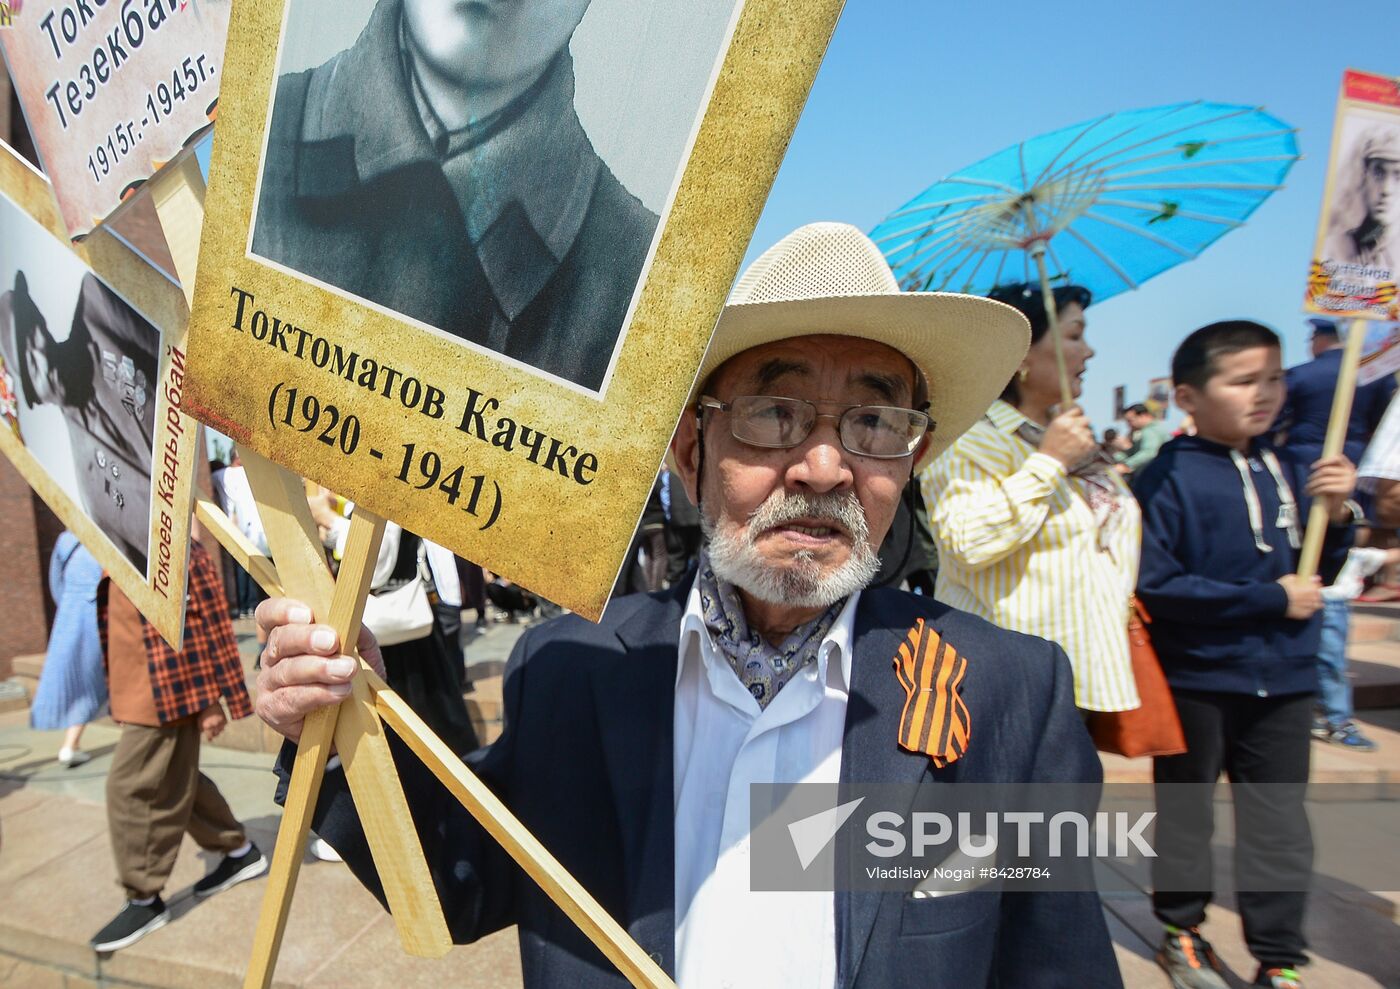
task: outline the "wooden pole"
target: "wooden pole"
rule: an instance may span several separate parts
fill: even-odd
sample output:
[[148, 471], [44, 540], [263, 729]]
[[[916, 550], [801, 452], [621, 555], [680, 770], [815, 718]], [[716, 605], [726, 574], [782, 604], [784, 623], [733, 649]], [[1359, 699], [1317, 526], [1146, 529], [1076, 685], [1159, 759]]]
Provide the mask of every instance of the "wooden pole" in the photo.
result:
[[[312, 816], [323, 778], [337, 719], [337, 709], [331, 708], [306, 719], [273, 852], [269, 875], [254, 936], [252, 958], [243, 986], [262, 989], [270, 985], [290, 909], [292, 894], [304, 854]], [[352, 528], [346, 554], [348, 565], [362, 568], [368, 559], [371, 566], [383, 533], [382, 523], [367, 519]], [[343, 614], [348, 608], [342, 600], [338, 609], [332, 604], [335, 617], [345, 620], [359, 616]], [[361, 611], [363, 606], [363, 595], [356, 595]]]
[[152, 181], [151, 195], [165, 240], [176, 269], [176, 273], [188, 305], [192, 308], [204, 211], [205, 184], [195, 155], [191, 153], [178, 163], [164, 168]]
[[[361, 673], [352, 680], [352, 694], [343, 704], [316, 712], [304, 724], [255, 938], [252, 964], [244, 982], [245, 989], [265, 989], [270, 985], [308, 830], [332, 741], [339, 752], [404, 950], [423, 957], [439, 957], [451, 948], [451, 940], [385, 736], [362, 673], [370, 669], [361, 659]], [[337, 581], [331, 577], [300, 478], [250, 450], [239, 450], [286, 594], [307, 604], [318, 619], [334, 626], [349, 656], [353, 651], [384, 522], [362, 508], [352, 520], [351, 536], [360, 535], [353, 558], [348, 544]]]
[[1051, 337], [1061, 391], [1060, 413], [1067, 411], [1075, 405], [1068, 375], [1060, 332], [1057, 306], [1050, 283], [1044, 257], [1046, 249], [1044, 241], [1037, 241], [1028, 249], [1037, 266], [1043, 302], [1049, 325], [1048, 331]]
[[[1357, 375], [1365, 341], [1367, 320], [1353, 319], [1348, 330], [1321, 457], [1325, 459], [1342, 453], [1355, 395]], [[1316, 575], [1326, 531], [1330, 522], [1326, 506], [1318, 499], [1313, 499], [1297, 569], [1299, 575], [1306, 578]]]

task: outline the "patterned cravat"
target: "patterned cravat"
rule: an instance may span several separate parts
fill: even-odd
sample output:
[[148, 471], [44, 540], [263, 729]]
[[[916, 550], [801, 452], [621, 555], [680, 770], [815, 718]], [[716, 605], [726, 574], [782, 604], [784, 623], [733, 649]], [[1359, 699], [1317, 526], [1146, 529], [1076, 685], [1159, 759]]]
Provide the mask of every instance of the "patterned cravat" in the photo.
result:
[[820, 647], [845, 602], [844, 598], [828, 607], [821, 615], [796, 629], [777, 647], [772, 646], [756, 631], [749, 629], [737, 591], [732, 585], [718, 581], [713, 572], [706, 552], [702, 552], [699, 561], [697, 584], [704, 621], [718, 649], [740, 680], [762, 709], [766, 708], [779, 691], [800, 669], [816, 663]]

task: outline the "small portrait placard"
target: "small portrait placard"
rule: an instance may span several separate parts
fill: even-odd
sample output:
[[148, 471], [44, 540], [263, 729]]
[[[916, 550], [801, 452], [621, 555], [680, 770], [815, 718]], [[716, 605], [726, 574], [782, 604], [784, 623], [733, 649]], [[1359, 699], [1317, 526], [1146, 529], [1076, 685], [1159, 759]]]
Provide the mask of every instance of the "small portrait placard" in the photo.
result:
[[1305, 299], [1305, 309], [1322, 315], [1394, 321], [1400, 318], [1397, 284], [1400, 280], [1400, 79], [1349, 70], [1345, 73], [1337, 110], [1323, 202]]
[[182, 636], [193, 480], [199, 457], [199, 423], [181, 412], [187, 312], [181, 290], [103, 229], [76, 246], [70, 243], [47, 182], [9, 147], [0, 142], [0, 450], [167, 640], [177, 646]]
[[10, 4], [9, 26], [0, 32], [0, 45], [44, 170], [52, 182], [68, 235], [80, 239], [125, 204], [146, 181], [209, 128], [216, 112], [230, 7], [229, 0], [29, 0]]

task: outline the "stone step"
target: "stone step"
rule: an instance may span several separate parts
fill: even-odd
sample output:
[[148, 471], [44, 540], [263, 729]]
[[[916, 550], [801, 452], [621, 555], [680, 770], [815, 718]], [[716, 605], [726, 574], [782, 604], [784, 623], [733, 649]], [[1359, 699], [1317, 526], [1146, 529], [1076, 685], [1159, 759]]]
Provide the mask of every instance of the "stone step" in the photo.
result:
[[38, 654], [26, 654], [13, 657], [10, 662], [12, 675], [37, 681], [44, 664], [45, 656], [41, 653]]
[[25, 710], [29, 707], [32, 689], [28, 683], [16, 677], [0, 680], [0, 713], [21, 710]]
[[506, 665], [504, 660], [498, 659], [493, 659], [473, 661], [469, 654], [467, 674], [470, 680], [475, 683], [480, 680], [495, 677], [499, 678], [503, 673]]
[[1391, 641], [1349, 642], [1348, 649], [1348, 673], [1352, 680], [1355, 706], [1358, 710], [1365, 710], [1400, 706], [1400, 642]]
[[1400, 601], [1390, 602], [1370, 602], [1359, 600], [1354, 600], [1351, 605], [1352, 616], [1365, 615], [1376, 617], [1389, 618], [1400, 622]]
[[1350, 609], [1351, 615], [1349, 641], [1355, 643], [1377, 641], [1400, 641], [1400, 602], [1373, 602], [1353, 601]]
[[1349, 629], [1349, 643], [1356, 643], [1380, 641], [1400, 641], [1400, 621], [1390, 618], [1359, 614], [1354, 614], [1351, 619]]
[[494, 742], [500, 735], [502, 728], [502, 677], [498, 675], [473, 681], [474, 691], [466, 695], [467, 708], [479, 741], [484, 745]]

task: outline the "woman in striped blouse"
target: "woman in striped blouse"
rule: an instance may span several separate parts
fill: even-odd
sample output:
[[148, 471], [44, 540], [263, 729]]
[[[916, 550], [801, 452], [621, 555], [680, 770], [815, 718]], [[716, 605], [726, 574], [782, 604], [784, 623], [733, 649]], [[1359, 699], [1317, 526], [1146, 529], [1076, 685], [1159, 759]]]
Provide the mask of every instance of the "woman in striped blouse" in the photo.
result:
[[[945, 604], [980, 615], [999, 626], [1041, 636], [1061, 644], [1074, 667], [1076, 704], [1085, 711], [1120, 711], [1140, 706], [1131, 668], [1126, 626], [1140, 555], [1141, 517], [1136, 501], [1095, 442], [1087, 419], [1078, 407], [1055, 414], [1061, 396], [1052, 342], [1039, 289], [1022, 283], [993, 290], [992, 297], [1020, 309], [1032, 325], [1032, 344], [1019, 370], [986, 415], [920, 475], [940, 562], [936, 593]], [[1074, 395], [1079, 396], [1085, 364], [1094, 353], [1083, 337], [1090, 292], [1074, 285], [1055, 289], [1064, 355]]]

